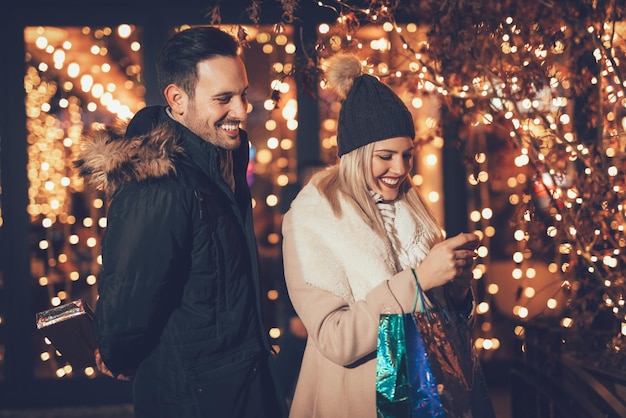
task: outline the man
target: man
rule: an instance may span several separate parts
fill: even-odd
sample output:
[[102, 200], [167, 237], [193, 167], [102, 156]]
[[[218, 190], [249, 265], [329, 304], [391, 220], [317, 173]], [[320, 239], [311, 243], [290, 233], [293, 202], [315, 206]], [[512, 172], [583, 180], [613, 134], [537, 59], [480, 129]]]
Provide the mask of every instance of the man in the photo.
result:
[[198, 27], [177, 33], [163, 47], [157, 61], [158, 84], [169, 106], [148, 107], [138, 112], [125, 129], [111, 127], [86, 139], [77, 166], [86, 178], [97, 187], [104, 188], [110, 198], [107, 229], [102, 243], [103, 271], [98, 284], [99, 295], [94, 322], [97, 342], [96, 361], [100, 372], [119, 379], [132, 379], [135, 417], [144, 417], [246, 417], [275, 418], [285, 415], [285, 409], [271, 371], [270, 347], [261, 322], [257, 249], [253, 231], [251, 198], [245, 175], [249, 155], [247, 136], [239, 126], [246, 121], [248, 80], [236, 40], [218, 28]]

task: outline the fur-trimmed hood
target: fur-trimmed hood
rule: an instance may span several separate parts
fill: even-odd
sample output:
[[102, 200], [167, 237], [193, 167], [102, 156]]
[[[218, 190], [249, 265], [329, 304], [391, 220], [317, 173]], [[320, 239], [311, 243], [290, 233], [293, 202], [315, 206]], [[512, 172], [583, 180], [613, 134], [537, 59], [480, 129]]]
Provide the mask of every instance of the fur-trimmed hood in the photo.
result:
[[[185, 152], [178, 142], [179, 135], [174, 123], [161, 123], [152, 128], [152, 123], [142, 127], [145, 133], [141, 133], [137, 128], [140, 118], [129, 123], [119, 123], [88, 134], [83, 137], [79, 157], [74, 163], [80, 175], [96, 188], [100, 190], [105, 190], [107, 196], [112, 196], [122, 183], [133, 181], [139, 181], [171, 175], [175, 173], [175, 160]], [[151, 121], [157, 121], [153, 113]]]

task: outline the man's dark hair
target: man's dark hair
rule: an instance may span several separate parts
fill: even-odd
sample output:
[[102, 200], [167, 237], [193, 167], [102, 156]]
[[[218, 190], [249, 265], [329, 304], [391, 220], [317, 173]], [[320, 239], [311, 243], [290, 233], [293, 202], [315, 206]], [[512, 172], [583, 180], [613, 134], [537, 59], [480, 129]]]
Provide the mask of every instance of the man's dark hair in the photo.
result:
[[211, 27], [195, 27], [176, 33], [166, 42], [158, 55], [156, 67], [159, 87], [162, 93], [168, 85], [175, 84], [184, 90], [193, 99], [197, 80], [197, 66], [198, 62], [217, 56], [237, 57], [239, 44], [235, 38], [219, 28]]

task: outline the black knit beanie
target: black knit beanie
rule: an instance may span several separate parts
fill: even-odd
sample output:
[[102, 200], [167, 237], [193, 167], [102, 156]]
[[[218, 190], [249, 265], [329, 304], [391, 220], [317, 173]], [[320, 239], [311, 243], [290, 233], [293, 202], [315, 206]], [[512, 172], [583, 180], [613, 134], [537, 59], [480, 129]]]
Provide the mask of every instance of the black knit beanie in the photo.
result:
[[414, 123], [411, 113], [399, 97], [387, 86], [371, 75], [364, 74], [355, 78], [353, 84], [343, 102], [339, 113], [337, 141], [338, 145], [338, 155], [341, 156], [353, 150], [373, 142], [390, 138], [406, 136], [413, 139], [415, 135]]

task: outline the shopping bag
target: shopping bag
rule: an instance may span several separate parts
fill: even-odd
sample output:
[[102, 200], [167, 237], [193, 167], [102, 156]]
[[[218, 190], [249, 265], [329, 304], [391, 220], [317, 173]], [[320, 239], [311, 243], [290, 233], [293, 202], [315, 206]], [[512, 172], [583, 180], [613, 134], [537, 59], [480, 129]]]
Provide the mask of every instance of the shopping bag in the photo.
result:
[[[401, 314], [380, 314], [377, 354], [376, 393], [377, 417], [384, 418], [495, 418], [486, 383], [478, 357], [472, 343], [471, 331], [463, 313], [447, 310], [437, 300], [434, 294], [429, 294], [429, 301], [433, 302], [426, 311]], [[423, 300], [424, 296], [417, 294], [416, 301], [419, 296]]]
[[417, 329], [413, 316], [409, 314], [381, 314], [379, 325], [379, 335], [377, 351], [376, 390], [377, 417], [382, 418], [434, 418], [445, 417], [435, 378], [429, 363], [425, 347]]

